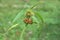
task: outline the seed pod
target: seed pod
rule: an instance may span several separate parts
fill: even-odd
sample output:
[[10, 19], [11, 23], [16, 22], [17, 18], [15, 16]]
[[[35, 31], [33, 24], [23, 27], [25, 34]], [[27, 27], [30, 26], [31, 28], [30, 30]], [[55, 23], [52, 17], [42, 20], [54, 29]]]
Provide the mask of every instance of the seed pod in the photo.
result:
[[32, 20], [33, 19], [27, 18], [23, 20], [25, 21], [24, 22], [27, 24], [32, 24], [33, 23]]
[[29, 19], [27, 18], [25, 18], [24, 21], [27, 25], [29, 21]]
[[26, 16], [30, 18], [32, 16], [31, 12], [28, 11], [26, 14]]
[[29, 18], [29, 24], [32, 24], [33, 23], [31, 18], [30, 20]]

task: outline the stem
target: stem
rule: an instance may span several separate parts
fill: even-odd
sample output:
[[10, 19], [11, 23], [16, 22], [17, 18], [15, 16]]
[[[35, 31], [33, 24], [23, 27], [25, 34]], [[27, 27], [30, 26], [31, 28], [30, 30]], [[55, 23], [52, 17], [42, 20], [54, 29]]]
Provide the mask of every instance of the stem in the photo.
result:
[[14, 24], [16, 25], [13, 25], [9, 28], [8, 29], [4, 34], [6, 34], [11, 30], [16, 27], [17, 27], [18, 24]]
[[41, 1], [38, 2], [29, 9], [32, 9], [37, 6], [40, 2]]
[[27, 24], [26, 26], [25, 24], [25, 27], [24, 27], [20, 36], [20, 40], [23, 40], [23, 38], [22, 38], [24, 33], [26, 29]]

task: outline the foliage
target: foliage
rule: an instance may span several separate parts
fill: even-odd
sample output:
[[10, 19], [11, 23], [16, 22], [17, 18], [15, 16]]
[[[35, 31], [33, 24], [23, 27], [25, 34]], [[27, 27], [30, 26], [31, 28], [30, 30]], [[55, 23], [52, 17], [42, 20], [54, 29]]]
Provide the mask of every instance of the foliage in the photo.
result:
[[[59, 40], [60, 38], [59, 39], [60, 35], [59, 37], [60, 33], [59, 30], [60, 32], [59, 28], [60, 29], [59, 27], [60, 25], [59, 26], [60, 20], [59, 22], [60, 18], [59, 20], [60, 14], [59, 16], [60, 12], [59, 9], [60, 11], [60, 6], [59, 5], [60, 1], [55, 0], [53, 1], [49, 0], [37, 2], [40, 0], [35, 1], [37, 0], [33, 0], [28, 3], [29, 2], [24, 1], [10, 0], [11, 1], [5, 0], [1, 0], [1, 3], [6, 6], [2, 6], [0, 5], [1, 6], [0, 9], [0, 40]], [[22, 21], [26, 18], [26, 14], [28, 11], [32, 13], [33, 16], [31, 17], [34, 22], [33, 24], [29, 24], [27, 25]], [[20, 5], [34, 5], [32, 7], [24, 8], [25, 7], [20, 8], [20, 6], [18, 7], [14, 6], [16, 7], [11, 6], [15, 4]]]

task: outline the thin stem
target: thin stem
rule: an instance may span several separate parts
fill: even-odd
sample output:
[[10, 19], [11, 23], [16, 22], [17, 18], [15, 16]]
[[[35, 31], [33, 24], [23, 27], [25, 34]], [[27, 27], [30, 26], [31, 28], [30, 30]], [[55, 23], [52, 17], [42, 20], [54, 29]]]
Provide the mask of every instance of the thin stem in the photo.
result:
[[27, 24], [26, 24], [22, 31], [21, 35], [20, 36], [20, 40], [23, 40], [23, 38], [22, 38], [24, 33], [26, 29]]
[[41, 1], [38, 2], [29, 9], [32, 9], [37, 6], [40, 2]]

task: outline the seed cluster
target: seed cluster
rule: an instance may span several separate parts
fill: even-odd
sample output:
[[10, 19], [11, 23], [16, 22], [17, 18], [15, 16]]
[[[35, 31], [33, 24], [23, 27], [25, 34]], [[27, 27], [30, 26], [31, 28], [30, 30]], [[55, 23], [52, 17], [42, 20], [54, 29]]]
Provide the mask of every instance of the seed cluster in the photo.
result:
[[23, 20], [25, 21], [24, 22], [27, 24], [32, 24], [32, 19], [27, 18]]
[[30, 12], [27, 12], [26, 14], [26, 18], [24, 19], [24, 23], [28, 24], [32, 24], [33, 22], [31, 18], [31, 16], [32, 16]]

